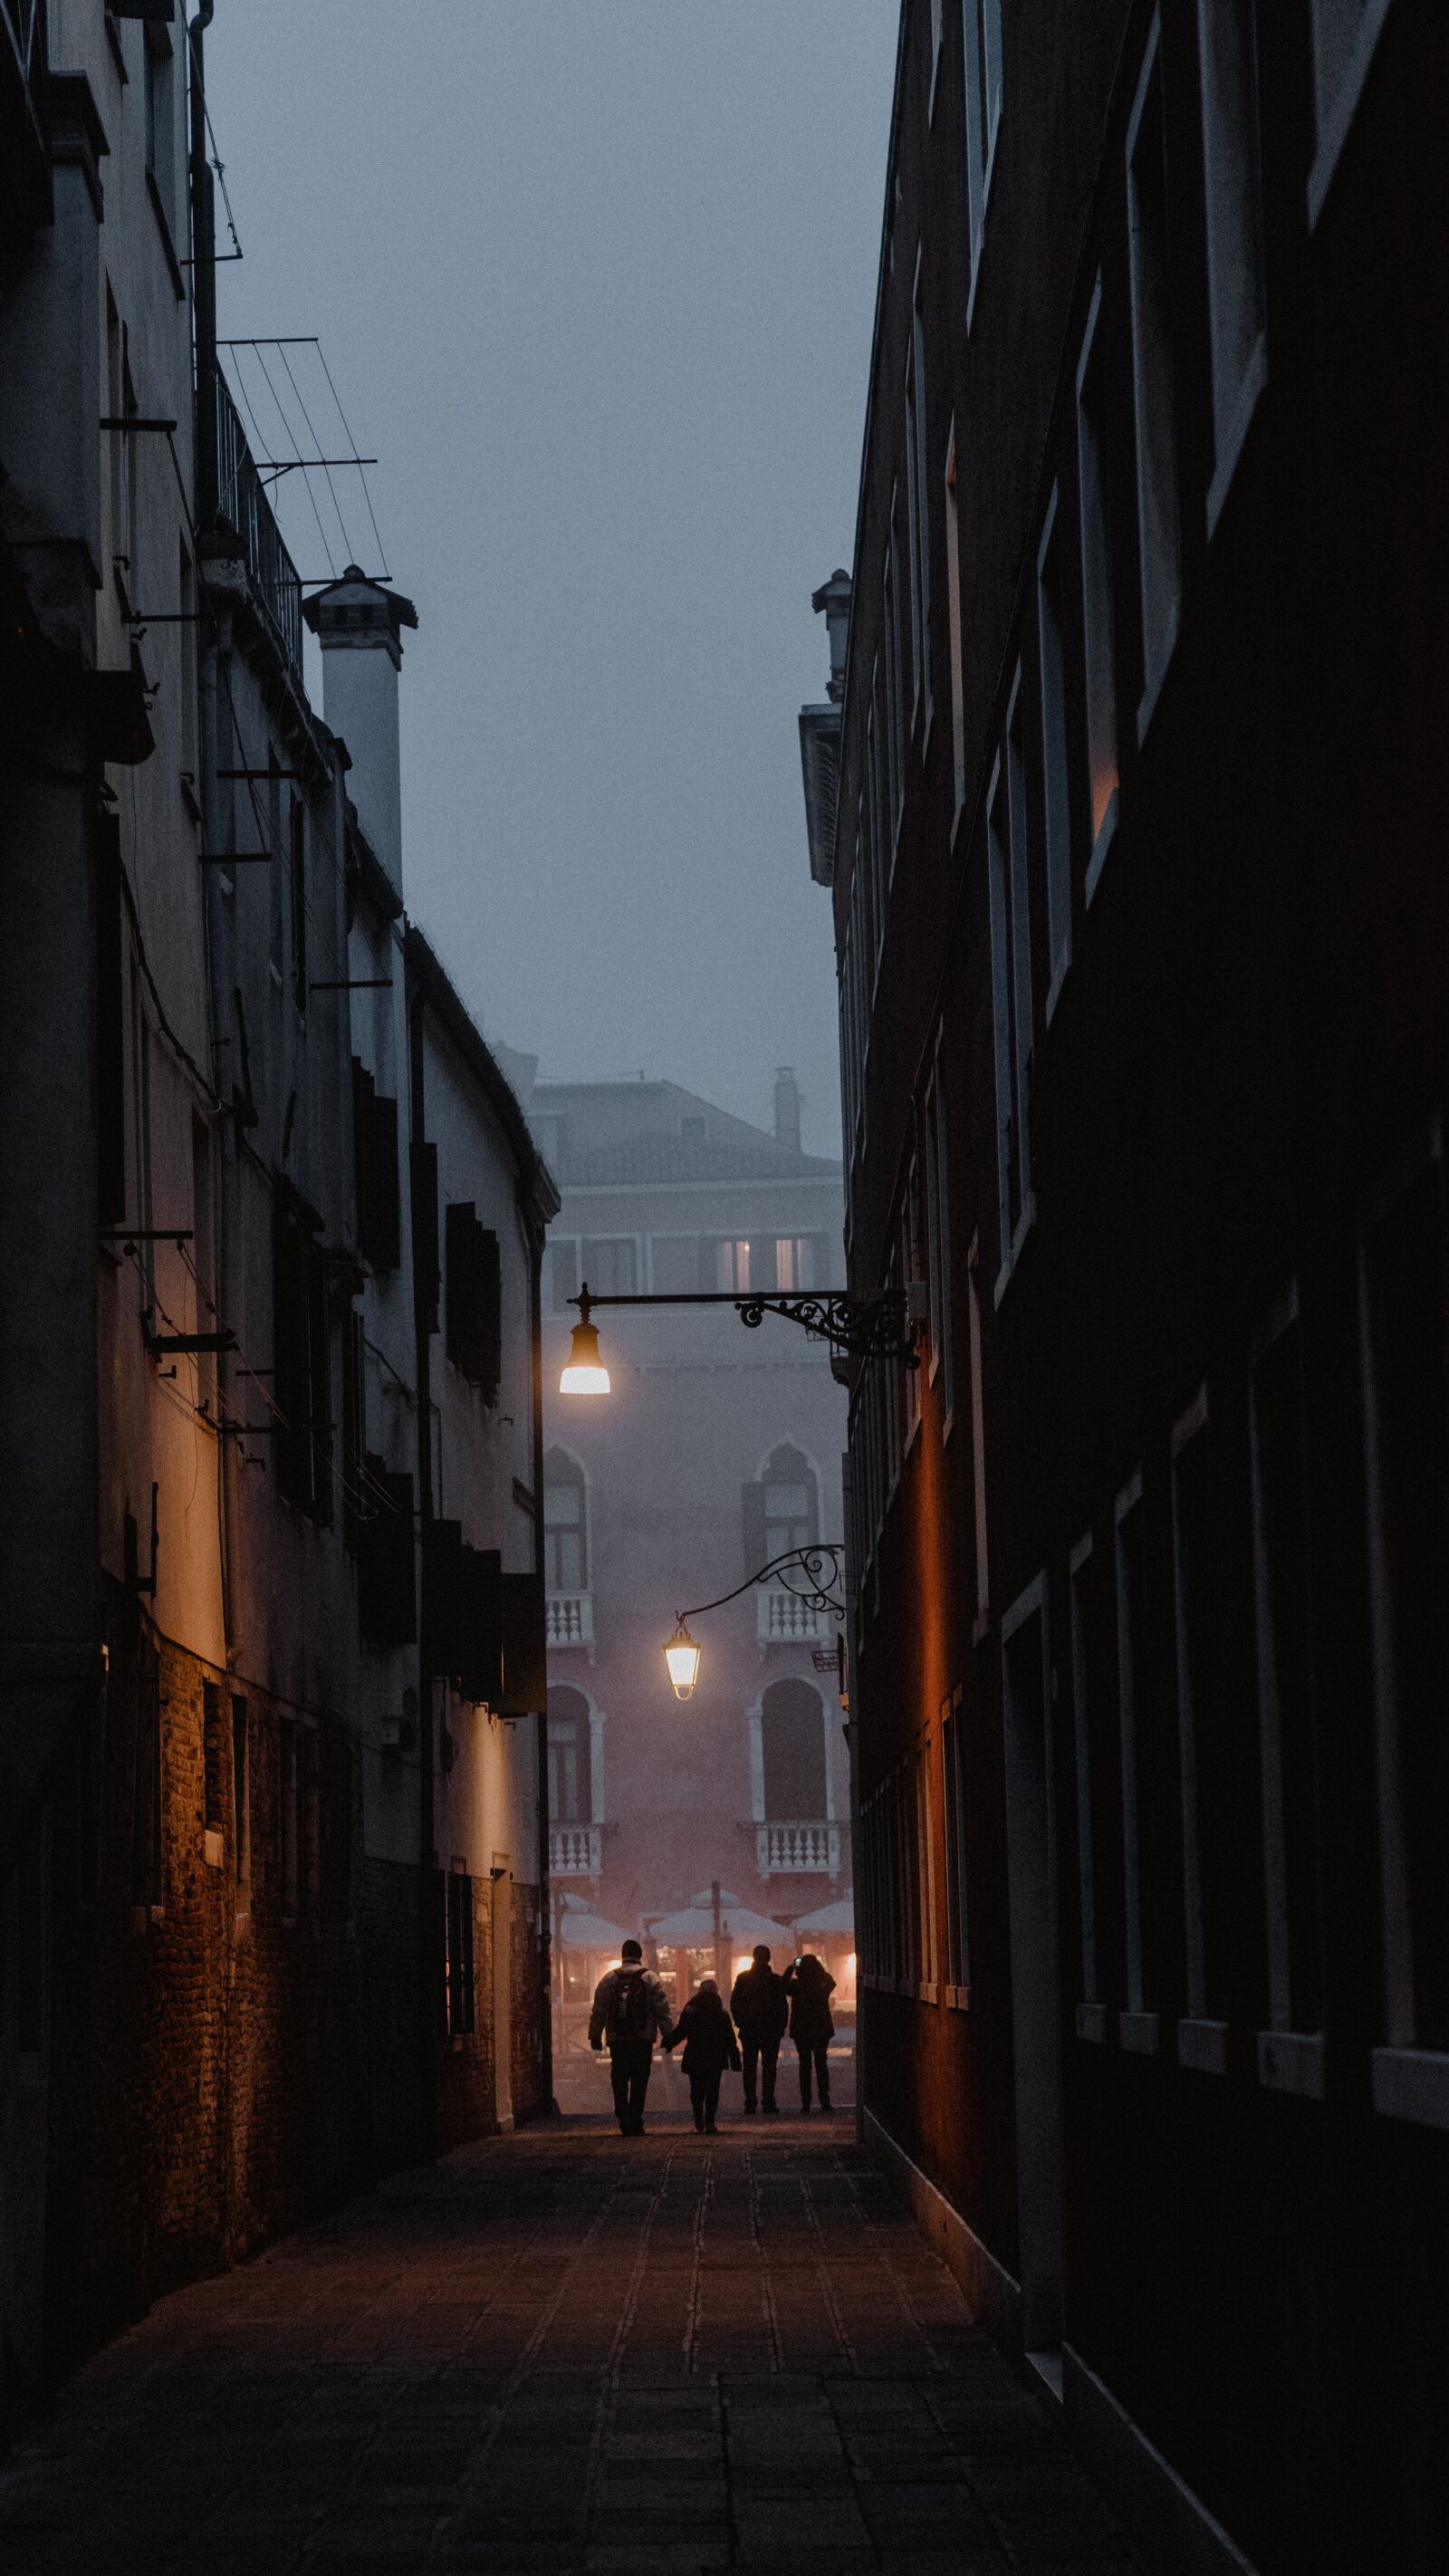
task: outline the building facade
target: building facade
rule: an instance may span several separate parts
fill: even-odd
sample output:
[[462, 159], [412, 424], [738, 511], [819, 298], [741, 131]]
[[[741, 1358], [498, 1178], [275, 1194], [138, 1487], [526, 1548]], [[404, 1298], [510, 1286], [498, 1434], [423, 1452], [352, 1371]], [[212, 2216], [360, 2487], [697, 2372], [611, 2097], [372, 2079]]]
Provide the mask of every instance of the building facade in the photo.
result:
[[[750, 1331], [729, 1307], [601, 1313], [613, 1391], [606, 1398], [568, 1397], [557, 1392], [581, 1282], [595, 1293], [667, 1295], [838, 1286], [841, 1199], [838, 1165], [802, 1152], [794, 1074], [777, 1075], [773, 1132], [754, 1127], [672, 1083], [533, 1084], [530, 1126], [560, 1186], [561, 1210], [550, 1232], [543, 1320], [551, 1863], [555, 1890], [583, 1895], [604, 1919], [637, 1933], [719, 1884], [740, 1903], [778, 1922], [847, 1893], [851, 1884], [848, 1780], [832, 1620], [777, 1582], [750, 1590], [697, 1623], [703, 1659], [695, 1695], [683, 1706], [672, 1697], [661, 1652], [679, 1610], [712, 1601], [795, 1547], [842, 1538], [840, 1459], [845, 1407], [823, 1344], [772, 1316]], [[688, 1989], [689, 1961], [664, 1961]]]
[[847, 648], [830, 704], [802, 716], [812, 872], [831, 888], [840, 993], [850, 1286], [926, 1285], [918, 1372], [862, 1366], [851, 1400], [853, 1663], [866, 2132], [956, 2264], [979, 2311], [1051, 2395], [1155, 2564], [1283, 2570], [1436, 2565], [1442, 2553], [1449, 2024], [1444, 2015], [1442, 1710], [1446, 1683], [1445, 891], [1432, 840], [1442, 643], [1428, 533], [1443, 517], [1444, 400], [1425, 315], [1442, 304], [1447, 21], [1419, 0], [1113, 0], [1070, 10], [1013, 0], [909, 0], [903, 9]]
[[0, 791], [0, 1443], [12, 1504], [0, 1583], [0, 2378], [20, 2403], [163, 2288], [235, 2258], [390, 2165], [548, 2104], [538, 1308], [543, 1232], [556, 1200], [506, 1081], [403, 906], [396, 691], [409, 604], [352, 571], [307, 605], [323, 646], [326, 721], [303, 684], [303, 594], [218, 367], [198, 35], [161, 5], [0, 9], [0, 575], [7, 601]]

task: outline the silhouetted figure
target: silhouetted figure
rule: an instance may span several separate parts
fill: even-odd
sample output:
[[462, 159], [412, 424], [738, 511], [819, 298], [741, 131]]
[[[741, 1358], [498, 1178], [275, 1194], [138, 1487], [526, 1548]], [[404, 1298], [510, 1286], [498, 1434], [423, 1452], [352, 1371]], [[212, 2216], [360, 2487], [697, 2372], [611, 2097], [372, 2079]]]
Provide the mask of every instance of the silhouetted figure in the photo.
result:
[[757, 2072], [760, 2102], [765, 2113], [776, 2113], [776, 2074], [779, 2044], [787, 2029], [790, 2008], [784, 1979], [770, 1968], [771, 1948], [761, 1943], [753, 1948], [752, 1965], [736, 1979], [730, 1998], [730, 2010], [737, 2029], [743, 2057], [744, 2110], [748, 2114], [757, 2111]]
[[665, 1990], [657, 1977], [643, 1968], [641, 1943], [631, 1938], [621, 1945], [621, 1966], [606, 1973], [596, 1989], [589, 2027], [589, 2045], [598, 2052], [607, 2041], [612, 2061], [611, 2080], [618, 2125], [623, 2135], [643, 2135], [643, 2115], [656, 2028], [662, 2042], [669, 2038], [670, 2012]]
[[790, 2000], [790, 2034], [796, 2044], [799, 2060], [802, 2113], [811, 2110], [811, 2080], [813, 2068], [821, 2110], [831, 2109], [828, 2058], [828, 2046], [834, 2027], [828, 2001], [836, 1983], [819, 1958], [807, 1953], [788, 1968], [783, 1983]]
[[734, 2030], [713, 1978], [705, 1978], [684, 2006], [676, 2026], [665, 2045], [671, 2049], [680, 2038], [686, 2042], [681, 2066], [689, 2081], [696, 2130], [714, 2134], [722, 2074], [727, 2066], [738, 2071], [741, 2061]]

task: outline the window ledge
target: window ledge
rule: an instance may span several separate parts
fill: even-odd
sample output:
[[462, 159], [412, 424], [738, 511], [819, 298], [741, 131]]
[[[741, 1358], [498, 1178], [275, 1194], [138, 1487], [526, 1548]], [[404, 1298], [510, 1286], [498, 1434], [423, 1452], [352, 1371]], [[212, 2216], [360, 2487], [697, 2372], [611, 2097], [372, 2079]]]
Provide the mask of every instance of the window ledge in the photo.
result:
[[944, 1990], [944, 2001], [947, 2008], [964, 2012], [971, 2009], [971, 1990], [969, 1985], [948, 1985]]
[[1210, 2075], [1226, 2075], [1228, 2059], [1228, 2026], [1225, 2021], [1196, 2017], [1180, 2018], [1177, 2025], [1177, 2053], [1180, 2066]]
[[1124, 2051], [1145, 2056], [1157, 2055], [1160, 2047], [1160, 2014], [1143, 2010], [1122, 2011], [1118, 2017], [1119, 2042]]
[[935, 2005], [937, 2001], [938, 1989], [934, 1980], [924, 1980], [919, 1983], [917, 1990], [917, 1999], [924, 2003]]
[[1096, 835], [1084, 882], [1084, 905], [1090, 906], [1116, 833], [1119, 808], [1119, 789], [1114, 788]]
[[1321, 134], [1307, 184], [1307, 212], [1310, 232], [1316, 227], [1333, 180], [1344, 143], [1356, 117], [1361, 93], [1390, 5], [1390, 0], [1369, 0], [1352, 56], [1345, 70], [1330, 115]]
[[224, 1834], [220, 1828], [204, 1828], [203, 1841], [204, 1865], [210, 1868], [219, 1868], [223, 1866], [224, 1856]]
[[1440, 2129], [1449, 2129], [1449, 2054], [1416, 2048], [1384, 2048], [1371, 2051], [1371, 2078], [1374, 2109], [1386, 2117]]
[[1212, 476], [1206, 502], [1206, 522], [1208, 541], [1212, 540], [1267, 380], [1266, 335], [1261, 332], [1245, 367]]
[[1321, 2032], [1269, 2031], [1259, 2032], [1257, 2040], [1258, 2079], [1265, 2088], [1313, 2099], [1323, 2099], [1323, 2036]]
[[1075, 2017], [1076, 2034], [1079, 2040], [1093, 2044], [1105, 2044], [1108, 2038], [1108, 2008], [1100, 2002], [1079, 2001], [1076, 2006]]

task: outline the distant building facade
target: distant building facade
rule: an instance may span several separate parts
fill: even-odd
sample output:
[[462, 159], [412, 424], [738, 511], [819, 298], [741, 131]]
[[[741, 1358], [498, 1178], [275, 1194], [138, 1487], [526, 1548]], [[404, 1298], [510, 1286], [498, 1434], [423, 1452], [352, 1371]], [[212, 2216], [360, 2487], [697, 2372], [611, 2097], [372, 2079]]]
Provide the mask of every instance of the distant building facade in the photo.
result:
[[1184, 0], [1052, 9], [1017, 0], [909, 0], [903, 11], [843, 691], [801, 719], [812, 873], [831, 888], [839, 974], [850, 1285], [928, 1284], [919, 1373], [861, 1366], [851, 1400], [852, 1673], [866, 2134], [952, 2255], [978, 2311], [1050, 2391], [1155, 2565], [1282, 2570], [1437, 2566], [1444, 2555], [1449, 2036], [1445, 1871], [1449, 1443], [1445, 1276], [1446, 902], [1438, 820], [1442, 609], [1424, 537], [1443, 520], [1445, 411], [1440, 339], [1449, 19], [1420, 0]]
[[699, 1620], [703, 1662], [695, 1696], [683, 1705], [671, 1696], [661, 1651], [678, 1610], [715, 1599], [794, 1547], [842, 1537], [840, 1461], [845, 1406], [824, 1345], [776, 1317], [748, 1330], [728, 1307], [599, 1314], [614, 1389], [607, 1398], [566, 1398], [557, 1391], [581, 1281], [598, 1295], [839, 1286], [841, 1193], [838, 1165], [802, 1152], [796, 1080], [787, 1070], [777, 1076], [773, 1132], [754, 1127], [673, 1083], [534, 1084], [530, 1126], [562, 1193], [546, 1260], [544, 1524], [548, 1635], [551, 1866], [555, 1890], [582, 1893], [604, 1918], [637, 1932], [718, 1881], [754, 1910], [786, 1920], [850, 1888], [849, 1801], [832, 1617], [799, 1602], [777, 1581]]
[[5, 732], [0, 750], [0, 1447], [10, 1508], [0, 1578], [0, 2399], [22, 2402], [162, 2289], [230, 2261], [388, 2166], [549, 2103], [546, 1981], [539, 1294], [543, 1233], [556, 1199], [505, 1078], [403, 906], [396, 690], [409, 603], [354, 570], [307, 604], [323, 649], [327, 721], [304, 687], [302, 590], [215, 359], [209, 172], [187, 142], [199, 60], [178, 10], [73, 1], [0, 11], [0, 571]]

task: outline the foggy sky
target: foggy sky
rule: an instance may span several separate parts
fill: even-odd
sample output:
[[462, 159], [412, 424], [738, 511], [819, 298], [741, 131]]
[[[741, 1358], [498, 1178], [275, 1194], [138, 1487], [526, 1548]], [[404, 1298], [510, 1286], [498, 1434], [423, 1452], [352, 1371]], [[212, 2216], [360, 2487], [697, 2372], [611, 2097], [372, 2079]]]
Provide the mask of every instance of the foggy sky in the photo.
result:
[[[793, 1061], [805, 1092], [806, 1146], [838, 1151], [839, 1107], [828, 897], [809, 880], [795, 712], [825, 694], [826, 637], [808, 594], [851, 557], [898, 10], [893, 0], [220, 0], [208, 47], [208, 97], [245, 258], [219, 270], [223, 334], [319, 333], [368, 475], [391, 576], [420, 609], [402, 673], [407, 900], [488, 1033], [541, 1056], [541, 1072], [575, 1080], [667, 1075], [767, 1124], [774, 1066]], [[304, 576], [328, 570], [298, 475], [289, 477], [285, 524]], [[337, 480], [360, 561], [376, 559], [352, 476]]]

